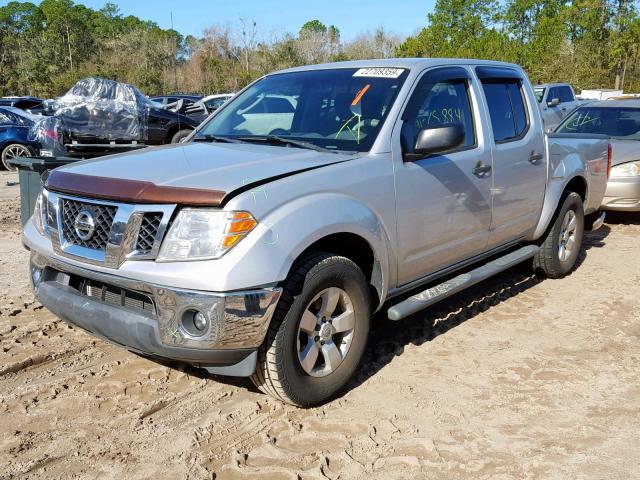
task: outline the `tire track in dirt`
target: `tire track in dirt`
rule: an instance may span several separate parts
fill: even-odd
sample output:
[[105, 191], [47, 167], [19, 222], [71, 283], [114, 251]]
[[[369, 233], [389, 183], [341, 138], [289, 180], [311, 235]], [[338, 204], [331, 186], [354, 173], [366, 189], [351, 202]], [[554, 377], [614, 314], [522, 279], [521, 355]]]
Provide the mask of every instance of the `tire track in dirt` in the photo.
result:
[[345, 395], [319, 408], [299, 410], [256, 393], [245, 380], [220, 379], [188, 368], [162, 366], [73, 329], [30, 302], [25, 265], [27, 254], [20, 245], [16, 199], [0, 208], [0, 372], [0, 478], [104, 478], [329, 479], [369, 480], [407, 478], [497, 479], [640, 478], [638, 463], [640, 416], [640, 301], [640, 254], [637, 249], [640, 221], [624, 217], [587, 236], [579, 270], [561, 281], [540, 280], [520, 266], [400, 323], [387, 322], [380, 314], [374, 324], [363, 367]]

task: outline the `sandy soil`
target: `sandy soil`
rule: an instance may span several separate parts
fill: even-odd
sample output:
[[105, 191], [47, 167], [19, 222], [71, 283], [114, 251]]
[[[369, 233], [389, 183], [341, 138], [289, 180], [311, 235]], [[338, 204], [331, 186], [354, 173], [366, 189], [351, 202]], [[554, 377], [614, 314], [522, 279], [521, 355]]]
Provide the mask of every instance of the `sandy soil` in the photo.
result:
[[20, 245], [16, 175], [0, 173], [0, 478], [87, 478], [346, 479], [640, 479], [640, 250], [640, 216], [616, 216], [602, 230], [588, 235], [580, 267], [567, 279], [540, 281], [520, 266], [427, 312], [395, 325], [378, 317], [363, 367], [347, 394], [319, 409], [299, 410], [258, 394], [248, 381], [207, 377], [189, 368], [169, 368], [138, 357], [68, 326], [33, 302], [26, 276], [27, 255]]

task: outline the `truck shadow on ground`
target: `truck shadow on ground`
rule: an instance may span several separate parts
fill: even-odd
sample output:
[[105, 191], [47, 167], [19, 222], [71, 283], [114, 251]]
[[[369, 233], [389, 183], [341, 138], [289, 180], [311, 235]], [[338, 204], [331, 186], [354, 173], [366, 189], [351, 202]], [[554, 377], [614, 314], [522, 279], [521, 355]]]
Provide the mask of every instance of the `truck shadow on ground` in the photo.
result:
[[[518, 295], [547, 280], [533, 272], [531, 262], [527, 261], [486, 280], [427, 309], [398, 322], [389, 321], [386, 316], [387, 305], [375, 316], [370, 334], [369, 343], [362, 366], [355, 380], [348, 386], [347, 391], [356, 388], [376, 374], [396, 357], [402, 355], [406, 346], [410, 344], [419, 346], [449, 332], [456, 327], [505, 301]], [[580, 268], [588, 256], [588, 251], [593, 248], [600, 248], [606, 245], [605, 240], [612, 230], [609, 226], [605, 225], [596, 231], [585, 233], [582, 249], [578, 258], [576, 268]]]
[[615, 225], [640, 225], [640, 212], [607, 212], [606, 220], [606, 224]]
[[[419, 346], [445, 334], [460, 325], [499, 304], [528, 290], [546, 279], [533, 273], [531, 262], [527, 261], [486, 280], [427, 309], [398, 322], [387, 320], [386, 311], [390, 305], [386, 305], [373, 317], [368, 345], [361, 367], [355, 378], [346, 388], [343, 395], [373, 377], [396, 357], [402, 355], [406, 346], [411, 344]], [[611, 229], [607, 224], [594, 232], [586, 232], [576, 268], [580, 268], [586, 259], [590, 249], [603, 247]], [[255, 392], [259, 392], [248, 378], [225, 377], [209, 374], [204, 370], [181, 366], [180, 368], [195, 376], [246, 389]]]

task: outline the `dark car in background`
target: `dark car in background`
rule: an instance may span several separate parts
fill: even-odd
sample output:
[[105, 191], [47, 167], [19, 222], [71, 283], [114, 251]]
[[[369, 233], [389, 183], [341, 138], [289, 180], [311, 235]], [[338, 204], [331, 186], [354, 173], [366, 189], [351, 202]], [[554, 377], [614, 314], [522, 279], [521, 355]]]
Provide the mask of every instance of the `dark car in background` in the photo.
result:
[[131, 85], [100, 78], [86, 78], [78, 81], [64, 96], [45, 102], [45, 112], [47, 116], [33, 127], [29, 140], [39, 146], [38, 156], [71, 156], [87, 158], [130, 149], [141, 148], [148, 145], [160, 145], [178, 142], [190, 134], [199, 122], [187, 116], [167, 109], [143, 95], [138, 89]]
[[13, 96], [11, 97], [4, 97], [0, 98], [0, 107], [14, 107], [25, 111], [29, 113], [38, 114], [42, 113], [43, 109], [43, 104], [44, 100], [40, 98], [36, 97], [28, 96]]
[[9, 161], [19, 157], [28, 157], [32, 156], [32, 152], [28, 145], [29, 143], [27, 138], [29, 130], [34, 125], [34, 117], [27, 113], [15, 107], [0, 107], [0, 157], [3, 167], [10, 170], [15, 168], [9, 165]]
[[556, 131], [562, 133], [604, 134], [610, 137], [610, 143], [612, 150], [612, 167], [603, 203], [603, 209], [617, 211], [640, 212], [640, 100], [636, 99], [628, 100], [609, 100], [593, 102], [578, 108], [566, 118]]

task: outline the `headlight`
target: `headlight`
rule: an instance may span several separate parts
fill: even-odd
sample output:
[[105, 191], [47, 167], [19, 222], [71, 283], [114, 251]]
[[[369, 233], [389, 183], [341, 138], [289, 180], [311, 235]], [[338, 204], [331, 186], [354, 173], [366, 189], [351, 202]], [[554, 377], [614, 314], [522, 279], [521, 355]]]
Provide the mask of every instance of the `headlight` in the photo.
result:
[[40, 192], [37, 197], [34, 209], [33, 218], [33, 222], [36, 229], [41, 235], [45, 236], [45, 198], [42, 192]]
[[610, 177], [633, 177], [640, 176], [640, 162], [629, 162], [612, 167]]
[[258, 224], [249, 212], [228, 212], [210, 209], [184, 208], [179, 212], [163, 242], [157, 261], [180, 261], [214, 259], [220, 257], [234, 246]]

